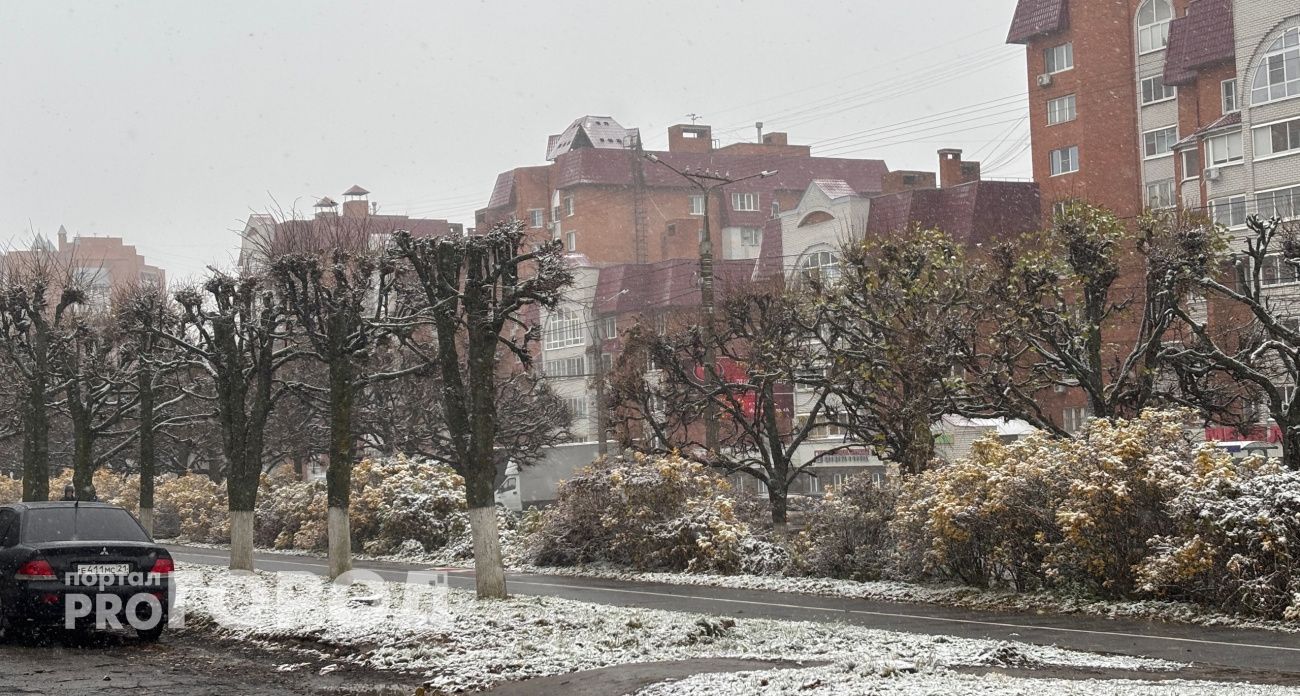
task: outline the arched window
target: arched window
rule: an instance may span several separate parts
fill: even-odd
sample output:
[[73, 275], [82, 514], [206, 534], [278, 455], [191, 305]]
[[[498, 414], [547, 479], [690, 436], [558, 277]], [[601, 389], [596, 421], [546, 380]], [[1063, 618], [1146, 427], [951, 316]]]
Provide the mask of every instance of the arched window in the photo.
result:
[[1257, 66], [1251, 90], [1252, 104], [1258, 104], [1300, 95], [1300, 27], [1293, 27], [1271, 44]]
[[545, 334], [544, 349], [553, 350], [573, 346], [579, 346], [585, 344], [582, 322], [578, 314], [572, 310], [561, 307], [552, 312], [547, 320]]
[[1137, 16], [1139, 53], [1147, 53], [1163, 49], [1168, 44], [1169, 26], [1173, 16], [1173, 10], [1169, 0], [1148, 0], [1139, 8]]
[[813, 211], [808, 214], [799, 222], [798, 226], [803, 227], [809, 225], [816, 224], [832, 220], [834, 219], [830, 213], [823, 211]]
[[832, 282], [839, 276], [838, 258], [833, 252], [827, 249], [807, 251], [799, 267], [800, 277], [804, 284], [815, 283], [824, 284]]

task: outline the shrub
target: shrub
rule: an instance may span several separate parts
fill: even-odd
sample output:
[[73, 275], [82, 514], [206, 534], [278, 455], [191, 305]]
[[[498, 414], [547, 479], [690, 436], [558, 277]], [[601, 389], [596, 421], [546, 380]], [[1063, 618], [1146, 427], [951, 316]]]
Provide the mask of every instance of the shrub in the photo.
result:
[[809, 512], [806, 527], [790, 540], [794, 553], [792, 569], [800, 574], [858, 580], [874, 580], [882, 578], [888, 553], [889, 525], [893, 518], [896, 493], [892, 485], [880, 486], [867, 475], [850, 476], [844, 484], [831, 490]]
[[283, 467], [269, 475], [263, 476], [256, 504], [254, 542], [258, 547], [323, 551], [328, 548], [326, 521], [326, 491], [323, 483], [298, 481], [291, 468]]
[[0, 474], [0, 504], [16, 502], [20, 502], [22, 498], [22, 481], [19, 479], [13, 479]]
[[1190, 600], [1232, 610], [1243, 610], [1270, 618], [1300, 619], [1300, 472], [1282, 470], [1274, 463], [1251, 458], [1238, 462], [1205, 456], [1200, 459], [1200, 477], [1169, 504], [1179, 531], [1174, 534], [1151, 538], [1152, 555], [1140, 566], [1141, 589], [1155, 596]]
[[181, 476], [160, 477], [155, 490], [155, 507], [154, 520], [155, 536], [159, 538], [183, 537], [192, 541], [207, 543], [224, 543], [229, 541], [229, 514], [225, 485], [215, 483], [205, 476], [190, 474]]
[[728, 482], [704, 466], [675, 456], [650, 457], [641, 455], [598, 461], [561, 485], [556, 503], [544, 511], [537, 531], [529, 538], [529, 560], [540, 565], [571, 565], [595, 562], [608, 562], [644, 570], [736, 573], [747, 569], [746, 557], [759, 560], [773, 551], [753, 537], [748, 526], [738, 519]]
[[455, 540], [468, 535], [468, 520], [461, 477], [445, 465], [398, 456], [390, 459], [367, 459], [358, 464], [353, 471], [350, 511], [354, 544], [369, 554], [386, 554], [395, 552], [409, 541], [417, 542], [427, 554], [440, 551]]

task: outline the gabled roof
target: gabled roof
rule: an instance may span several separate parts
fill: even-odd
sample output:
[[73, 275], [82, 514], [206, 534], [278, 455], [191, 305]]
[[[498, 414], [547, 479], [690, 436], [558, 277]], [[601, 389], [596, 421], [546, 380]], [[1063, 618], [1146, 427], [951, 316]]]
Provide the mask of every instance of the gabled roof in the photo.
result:
[[625, 149], [633, 144], [638, 131], [634, 129], [626, 129], [611, 117], [587, 115], [574, 121], [561, 134], [549, 136], [546, 159], [552, 161], [560, 155], [573, 150], [587, 148], [610, 149]]
[[1068, 9], [1067, 0], [1019, 0], [1016, 9], [1007, 38], [1007, 43], [1027, 43], [1035, 37], [1068, 29]]
[[841, 179], [815, 179], [811, 184], [821, 190], [829, 199], [833, 200], [839, 198], [856, 195], [857, 193], [848, 183]]
[[1172, 20], [1167, 48], [1164, 80], [1167, 85], [1183, 85], [1191, 83], [1196, 77], [1198, 71], [1217, 64], [1235, 60], [1234, 27], [1231, 0], [1195, 0], [1189, 7], [1186, 15]]

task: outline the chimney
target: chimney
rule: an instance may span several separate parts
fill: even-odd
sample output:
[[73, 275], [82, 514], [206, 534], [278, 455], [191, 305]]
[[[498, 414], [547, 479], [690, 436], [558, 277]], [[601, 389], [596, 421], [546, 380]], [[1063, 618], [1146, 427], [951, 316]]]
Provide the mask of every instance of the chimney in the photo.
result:
[[763, 122], [760, 121], [755, 123], [756, 128], [757, 132], [757, 138], [756, 142], [760, 143], [764, 142], [763, 137]]
[[669, 127], [668, 131], [669, 141], [669, 152], [709, 153], [712, 149], [711, 127], [706, 125], [688, 124], [678, 124]]
[[962, 149], [947, 148], [938, 150], [940, 160], [939, 169], [940, 188], [946, 188], [981, 180], [980, 162], [962, 162]]
[[67, 245], [67, 232], [65, 227], [61, 225], [58, 231], [58, 250], [63, 251]]

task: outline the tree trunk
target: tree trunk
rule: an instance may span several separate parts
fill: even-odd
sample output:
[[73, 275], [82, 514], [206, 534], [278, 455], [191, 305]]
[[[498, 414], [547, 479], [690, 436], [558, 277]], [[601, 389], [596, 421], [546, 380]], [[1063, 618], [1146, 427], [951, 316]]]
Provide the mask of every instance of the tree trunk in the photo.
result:
[[155, 420], [155, 409], [152, 375], [148, 369], [141, 369], [138, 381], [139, 391], [138, 410], [139, 426], [138, 443], [139, 475], [139, 520], [151, 537], [153, 533], [153, 515], [156, 468], [156, 455], [154, 434]]
[[254, 570], [253, 561], [253, 544], [254, 514], [252, 510], [239, 510], [231, 509], [230, 513], [231, 529], [230, 558], [230, 569], [250, 571]]
[[1275, 415], [1274, 420], [1281, 431], [1282, 439], [1282, 465], [1289, 470], [1300, 470], [1300, 426], [1287, 424], [1286, 419], [1278, 419]]
[[77, 406], [72, 404], [71, 409], [73, 413], [72, 424], [74, 443], [73, 470], [73, 483], [78, 501], [93, 501], [97, 498], [93, 480], [94, 467], [93, 454], [94, 437], [88, 420], [89, 414]]
[[479, 507], [470, 507], [469, 515], [475, 563], [475, 574], [477, 595], [478, 599], [506, 599], [507, 594], [502, 555], [495, 505]]
[[905, 471], [913, 475], [919, 474], [928, 469], [935, 455], [934, 436], [929, 422], [925, 419], [918, 419], [913, 424], [911, 433], [905, 450], [900, 458]]
[[48, 413], [46, 409], [46, 395], [44, 379], [39, 377], [30, 384], [25, 395], [24, 420], [23, 495], [24, 502], [45, 501], [49, 499], [49, 445], [48, 440], [49, 424]]
[[351, 364], [348, 357], [336, 355], [329, 363], [331, 436], [327, 474], [327, 501], [329, 516], [327, 529], [328, 539], [330, 578], [335, 578], [351, 569], [351, 549], [349, 512], [351, 476], [353, 463], [353, 393]]
[[788, 487], [772, 480], [767, 487], [774, 533], [778, 538], [785, 538], [788, 533]]

